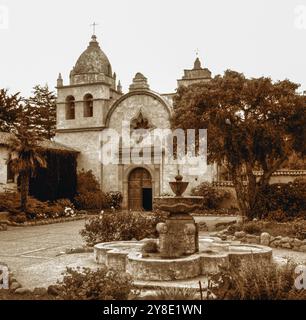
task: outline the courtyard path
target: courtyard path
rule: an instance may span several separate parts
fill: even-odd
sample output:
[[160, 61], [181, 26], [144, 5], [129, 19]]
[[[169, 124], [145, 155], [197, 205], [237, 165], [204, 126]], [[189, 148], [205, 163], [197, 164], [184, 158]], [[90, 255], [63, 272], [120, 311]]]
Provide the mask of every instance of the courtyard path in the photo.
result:
[[[47, 225], [30, 227], [9, 227], [9, 231], [0, 232], [0, 262], [6, 263], [10, 268], [19, 282], [24, 286], [28, 288], [43, 287], [56, 283], [56, 280], [61, 278], [61, 274], [66, 268], [66, 266], [73, 267], [81, 266], [86, 267], [96, 268], [92, 253], [72, 254], [58, 255], [67, 249], [79, 247], [84, 244], [78, 231], [83, 228], [84, 220], [78, 221]], [[289, 258], [299, 263], [306, 263], [306, 253], [302, 253], [283, 249], [272, 249], [275, 257]], [[210, 217], [196, 217], [197, 222], [203, 221], [206, 222], [210, 230], [213, 229], [213, 225], [220, 222], [228, 222], [236, 217]]]
[[85, 266], [90, 266], [94, 264], [92, 257], [88, 254], [58, 255], [62, 252], [69, 248], [78, 247], [83, 246], [83, 241], [78, 231], [83, 228], [84, 220], [78, 221], [30, 227], [9, 227], [8, 231], [0, 232], [0, 262], [6, 263], [10, 268], [19, 282], [26, 287], [31, 288], [50, 285], [55, 283], [67, 266], [73, 267], [78, 265]]

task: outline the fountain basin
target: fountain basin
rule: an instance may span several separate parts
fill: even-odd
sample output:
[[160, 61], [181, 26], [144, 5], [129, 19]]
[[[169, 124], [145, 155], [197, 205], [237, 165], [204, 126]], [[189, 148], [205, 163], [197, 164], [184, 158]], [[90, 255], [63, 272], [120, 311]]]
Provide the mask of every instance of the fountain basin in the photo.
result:
[[180, 180], [176, 180], [176, 182], [169, 182], [169, 184], [172, 190], [176, 195], [177, 196], [181, 196], [185, 191], [186, 190], [189, 183], [188, 182], [184, 182]]
[[203, 201], [203, 197], [193, 196], [177, 196], [173, 197], [169, 196], [164, 196], [166, 197], [155, 197], [154, 200], [154, 209], [158, 209], [164, 211], [170, 212], [170, 214], [186, 214], [191, 212], [197, 209], [201, 208]]
[[229, 267], [239, 261], [248, 261], [271, 260], [272, 256], [272, 249], [264, 246], [247, 244], [237, 244], [228, 242], [224, 242], [216, 238], [203, 237], [199, 239], [199, 252], [174, 259], [164, 259], [157, 254], [147, 257], [143, 257], [141, 251], [142, 246], [147, 239], [140, 241], [122, 241], [103, 243], [97, 244], [94, 248], [94, 253], [95, 259], [98, 264], [105, 264], [110, 268], [123, 272], [127, 272], [131, 274], [134, 280], [148, 281], [153, 280], [167, 281], [194, 278], [198, 276], [203, 275], [218, 273], [221, 267], [225, 268]]

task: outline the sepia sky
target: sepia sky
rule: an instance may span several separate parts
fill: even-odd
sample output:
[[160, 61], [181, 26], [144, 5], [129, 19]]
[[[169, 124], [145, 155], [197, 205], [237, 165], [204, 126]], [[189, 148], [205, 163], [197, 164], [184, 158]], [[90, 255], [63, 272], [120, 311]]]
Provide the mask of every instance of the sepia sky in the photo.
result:
[[34, 85], [48, 83], [53, 90], [59, 71], [63, 75], [64, 83], [68, 84], [69, 73], [81, 53], [86, 49], [92, 33], [91, 23], [95, 21], [99, 24], [96, 33], [102, 49], [108, 57], [117, 76], [121, 81], [125, 93], [136, 72], [141, 72], [147, 77], [151, 89], [163, 93], [173, 92], [176, 87], [176, 80], [182, 76], [184, 69], [191, 68], [198, 49], [202, 65], [210, 69], [213, 75], [223, 73], [227, 68], [242, 72], [250, 77], [269, 76], [275, 80], [287, 78], [302, 85], [301, 90], [306, 90], [306, 0], [217, 0], [211, 1], [195, 0], [62, 0], [0, 0], [0, 87], [8, 88], [12, 92], [20, 91], [25, 96], [29, 95]]

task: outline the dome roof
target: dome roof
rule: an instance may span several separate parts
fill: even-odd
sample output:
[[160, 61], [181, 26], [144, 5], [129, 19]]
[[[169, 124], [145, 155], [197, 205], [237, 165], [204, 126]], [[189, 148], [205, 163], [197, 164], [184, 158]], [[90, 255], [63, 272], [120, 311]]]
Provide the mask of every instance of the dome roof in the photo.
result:
[[110, 63], [107, 57], [100, 47], [95, 35], [93, 35], [91, 40], [86, 50], [81, 54], [76, 63], [72, 71], [72, 75], [90, 74], [94, 73], [95, 74], [99, 74], [101, 73], [110, 77], [112, 77], [112, 71]]

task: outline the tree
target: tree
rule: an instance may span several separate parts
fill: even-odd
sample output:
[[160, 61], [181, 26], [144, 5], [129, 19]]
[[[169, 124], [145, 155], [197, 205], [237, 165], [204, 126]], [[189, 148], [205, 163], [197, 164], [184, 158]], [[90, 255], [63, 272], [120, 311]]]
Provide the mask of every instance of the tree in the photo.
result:
[[55, 135], [56, 119], [56, 97], [53, 91], [49, 91], [48, 85], [42, 86], [38, 85], [33, 88], [33, 96], [28, 99], [27, 100], [28, 107], [27, 112], [29, 112], [33, 121], [33, 125], [34, 125], [42, 138], [51, 139]]
[[37, 143], [39, 139], [35, 131], [29, 130], [27, 126], [22, 122], [18, 125], [20, 126], [16, 127], [16, 132], [14, 138], [12, 138], [11, 144], [10, 157], [9, 162], [14, 172], [19, 175], [20, 180], [21, 210], [26, 213], [30, 178], [35, 172], [39, 167], [46, 167], [46, 160], [39, 151]]
[[10, 143], [10, 157], [8, 161], [15, 173], [19, 175], [20, 182], [21, 204], [21, 210], [26, 212], [30, 179], [39, 167], [46, 167], [47, 163], [45, 158], [42, 154], [40, 149], [38, 143], [42, 138], [46, 138], [50, 139], [54, 134], [56, 120], [55, 113], [55, 95], [49, 91], [47, 84], [45, 87], [38, 86], [34, 87], [34, 96], [28, 99], [21, 98], [18, 93], [14, 95], [8, 95], [8, 90], [0, 89], [0, 130], [13, 133], [13, 137]]
[[[174, 108], [173, 127], [186, 129], [191, 128], [197, 129], [208, 128], [208, 158], [210, 162], [215, 162], [226, 166], [231, 175], [236, 192], [239, 206], [243, 215], [250, 218], [260, 215], [257, 206], [257, 201], [263, 190], [267, 186], [272, 175], [287, 159], [294, 151], [300, 156], [304, 156], [306, 152], [305, 140], [306, 136], [306, 120], [305, 97], [296, 93], [298, 85], [287, 80], [274, 82], [269, 78], [246, 79], [243, 74], [228, 70], [221, 76], [217, 76], [207, 83], [199, 83], [186, 87], [180, 87], [174, 99]], [[255, 169], [262, 169], [262, 174], [258, 180], [254, 174]]]
[[42, 86], [38, 85], [33, 88], [33, 96], [27, 99], [20, 97], [18, 93], [9, 96], [7, 89], [0, 89], [0, 131], [9, 132], [13, 132], [15, 127], [20, 125], [18, 119], [25, 117], [28, 119], [28, 129], [36, 131], [40, 137], [50, 139], [55, 135], [56, 121], [56, 95], [51, 91], [49, 91], [48, 85]]
[[16, 121], [19, 111], [21, 98], [19, 97], [19, 93], [18, 93], [11, 95], [8, 94], [8, 90], [4, 89], [0, 89], [0, 131], [5, 132], [10, 132], [16, 123]]

